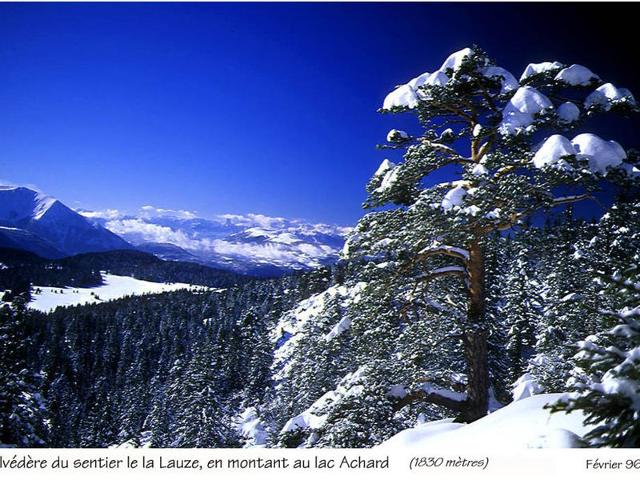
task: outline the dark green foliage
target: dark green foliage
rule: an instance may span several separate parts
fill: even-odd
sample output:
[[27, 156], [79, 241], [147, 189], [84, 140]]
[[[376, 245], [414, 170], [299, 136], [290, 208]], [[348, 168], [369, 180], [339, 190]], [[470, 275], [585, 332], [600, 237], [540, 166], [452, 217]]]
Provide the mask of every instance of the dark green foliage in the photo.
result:
[[0, 248], [0, 261], [5, 267], [0, 270], [0, 291], [9, 290], [16, 294], [29, 292], [29, 284], [35, 285], [61, 287], [90, 287], [102, 284], [101, 270], [115, 275], [130, 276], [140, 279], [158, 282], [175, 282], [216, 287], [227, 287], [248, 282], [252, 278], [245, 276], [193, 263], [185, 262], [164, 261], [150, 254], [131, 250], [114, 251], [83, 254], [56, 260], [47, 260], [25, 251]]
[[102, 447], [125, 443], [136, 445], [148, 443], [155, 447], [237, 447], [239, 440], [233, 426], [233, 418], [241, 408], [258, 405], [271, 388], [271, 367], [273, 347], [268, 332], [277, 318], [303, 298], [326, 288], [332, 275], [328, 268], [271, 280], [256, 280], [215, 292], [179, 292], [134, 297], [93, 305], [60, 308], [48, 315], [24, 309], [25, 300], [12, 297], [14, 307], [4, 304], [0, 311], [0, 375], [0, 419], [2, 423], [2, 443], [21, 446]]
[[20, 447], [45, 446], [49, 443], [49, 429], [46, 423], [46, 404], [40, 393], [42, 379], [35, 369], [31, 369], [27, 361], [32, 350], [29, 337], [29, 327], [26, 323], [25, 298], [15, 297], [13, 307], [0, 303], [0, 445]]
[[585, 411], [587, 424], [596, 426], [584, 438], [596, 446], [621, 447], [640, 447], [640, 273], [638, 265], [634, 266], [606, 281], [606, 291], [616, 297], [618, 310], [614, 311], [604, 312], [614, 326], [598, 335], [591, 335], [580, 343], [580, 351], [576, 357], [577, 369], [572, 379], [571, 385], [575, 393], [565, 395], [552, 409], [569, 411], [580, 410]]
[[594, 252], [589, 256], [592, 266], [591, 270], [598, 290], [595, 294], [600, 301], [592, 309], [591, 316], [599, 319], [589, 336], [578, 344], [580, 349], [575, 358], [576, 369], [572, 373], [569, 387], [576, 392], [567, 395], [557, 404], [553, 406], [554, 410], [583, 410], [587, 416], [587, 423], [596, 426], [584, 437], [596, 446], [624, 447], [640, 447], [640, 258], [638, 247], [640, 240], [640, 209], [637, 201], [617, 203], [598, 225], [598, 235], [590, 242]]
[[[249, 407], [255, 408], [268, 434], [270, 446], [362, 447], [377, 444], [418, 421], [456, 415], [443, 407], [420, 403], [401, 405], [393, 390], [415, 391], [427, 384], [463, 394], [466, 381], [460, 334], [464, 325], [464, 303], [455, 303], [461, 288], [457, 280], [444, 278], [415, 288], [401, 277], [388, 275], [396, 260], [390, 255], [304, 274], [298, 273], [278, 279], [253, 281], [218, 292], [177, 292], [129, 298], [88, 306], [61, 308], [49, 315], [24, 310], [21, 298], [2, 309], [4, 348], [0, 361], [12, 378], [0, 392], [4, 412], [20, 404], [19, 421], [3, 429], [3, 444], [66, 447], [104, 447], [123, 443], [159, 447], [235, 447], [244, 442], [236, 428], [237, 416]], [[574, 360], [575, 342], [591, 333], [611, 330], [620, 318], [598, 312], [601, 305], [613, 312], [631, 304], [625, 295], [592, 281], [594, 277], [603, 278], [608, 257], [616, 265], [630, 264], [637, 240], [637, 207], [621, 202], [597, 225], [562, 212], [544, 227], [528, 226], [517, 236], [496, 235], [487, 244], [487, 315], [494, 327], [488, 337], [491, 384], [496, 398], [503, 403], [510, 401], [510, 385], [525, 371], [549, 391], [564, 389], [570, 370], [583, 362]], [[290, 339], [275, 327], [292, 321], [296, 315], [309, 319], [296, 331], [296, 345], [287, 358], [288, 371], [274, 360], [274, 351]], [[283, 425], [309, 408], [325, 419], [317, 429], [303, 428], [282, 432]], [[350, 325], [339, 334], [327, 335], [347, 317]], [[630, 341], [605, 335], [599, 337], [607, 345]], [[20, 402], [26, 391], [34, 401], [29, 405]], [[625, 405], [613, 402], [618, 416]], [[574, 292], [572, 301], [558, 301]]]

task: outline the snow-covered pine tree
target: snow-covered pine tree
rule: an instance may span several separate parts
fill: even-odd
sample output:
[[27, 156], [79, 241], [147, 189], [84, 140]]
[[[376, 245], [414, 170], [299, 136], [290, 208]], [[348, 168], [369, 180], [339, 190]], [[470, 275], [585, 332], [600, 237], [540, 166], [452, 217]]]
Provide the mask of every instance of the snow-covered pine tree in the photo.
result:
[[[218, 359], [214, 349], [211, 344], [201, 345], [195, 344], [193, 355], [179, 375], [173, 375], [173, 381], [167, 392], [167, 398], [175, 415], [173, 420], [174, 438], [173, 447], [203, 448], [224, 447], [232, 447], [238, 445], [235, 433], [230, 426], [230, 416], [220, 396], [221, 386], [221, 376], [217, 363]], [[180, 371], [181, 367], [175, 365], [176, 373]]]
[[47, 422], [48, 413], [45, 402], [40, 392], [41, 377], [30, 371], [27, 364], [29, 339], [25, 327], [26, 299], [20, 295], [12, 298], [13, 305], [0, 302], [0, 446], [27, 447], [46, 446], [50, 432]]
[[174, 438], [173, 423], [173, 413], [169, 404], [164, 385], [161, 384], [160, 379], [155, 378], [152, 384], [152, 390], [154, 394], [151, 410], [144, 423], [143, 428], [150, 433], [148, 440], [151, 447], [158, 448], [167, 448], [171, 446]]
[[395, 374], [388, 369], [389, 365], [385, 360], [371, 362], [366, 368], [362, 368], [347, 376], [347, 382], [344, 378], [335, 391], [335, 400], [324, 409], [320, 408], [318, 414], [327, 416], [312, 439], [319, 439], [313, 446], [339, 448], [354, 448], [371, 447], [384, 441], [403, 427], [402, 421], [395, 415], [394, 406], [389, 397], [387, 382]]
[[536, 381], [548, 392], [562, 392], [572, 369], [576, 342], [595, 330], [597, 321], [592, 305], [597, 298], [588, 263], [580, 251], [587, 235], [585, 221], [574, 218], [572, 210], [569, 206], [552, 229], [553, 235], [550, 239], [554, 248], [546, 261], [548, 272], [544, 280], [544, 307], [536, 319], [536, 340], [535, 345], [536, 355], [529, 360], [528, 370]]
[[[621, 271], [628, 268], [630, 255], [640, 250], [640, 201], [632, 197], [628, 198], [622, 195], [599, 221], [594, 234], [588, 242], [588, 246], [584, 249], [587, 253], [592, 272], [599, 278], [608, 278], [616, 271]], [[626, 192], [632, 195], [633, 191]]]
[[[397, 164], [385, 159], [367, 185], [368, 197], [364, 207], [376, 210], [363, 217], [348, 239], [344, 254], [350, 258], [384, 254], [396, 260], [396, 268], [389, 278], [401, 276], [410, 282], [430, 283], [446, 277], [461, 279], [466, 289], [466, 316], [457, 322], [460, 329], [468, 380], [466, 399], [453, 401], [450, 396], [422, 389], [408, 394], [403, 401], [428, 401], [459, 411], [461, 420], [472, 421], [487, 414], [489, 393], [488, 348], [487, 337], [491, 327], [485, 314], [485, 251], [488, 238], [498, 232], [511, 229], [536, 212], [589, 199], [603, 177], [623, 178], [635, 176], [638, 170], [618, 143], [604, 140], [589, 132], [568, 139], [561, 134], [578, 127], [587, 116], [612, 111], [637, 112], [635, 101], [629, 91], [601, 81], [592, 71], [580, 65], [565, 66], [557, 62], [529, 64], [519, 81], [508, 71], [498, 66], [481, 49], [473, 47], [454, 53], [433, 73], [425, 73], [398, 87], [385, 98], [382, 111], [393, 113], [414, 112], [422, 130], [416, 135], [393, 129], [388, 135], [389, 148], [404, 149], [403, 161]], [[433, 172], [446, 169], [456, 180], [433, 184]], [[436, 263], [443, 258], [451, 259], [451, 264]]]
[[640, 447], [640, 270], [638, 266], [640, 255], [635, 254], [635, 264], [626, 271], [615, 275], [609, 280], [608, 295], [614, 291], [621, 308], [615, 311], [604, 312], [616, 325], [600, 335], [591, 335], [580, 343], [580, 351], [576, 357], [578, 368], [570, 384], [577, 392], [567, 394], [556, 404], [552, 406], [552, 411], [563, 410], [569, 411], [582, 410], [586, 415], [586, 423], [596, 427], [584, 436], [595, 446], [626, 447]]

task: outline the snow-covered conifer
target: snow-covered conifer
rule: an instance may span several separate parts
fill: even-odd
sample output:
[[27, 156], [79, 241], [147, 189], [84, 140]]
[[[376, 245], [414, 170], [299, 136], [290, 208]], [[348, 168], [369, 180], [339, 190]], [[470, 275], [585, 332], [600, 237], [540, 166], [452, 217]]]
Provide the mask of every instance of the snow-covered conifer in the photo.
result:
[[[441, 283], [442, 297], [465, 309], [463, 320], [449, 319], [459, 330], [467, 377], [467, 397], [459, 403], [433, 392], [427, 395], [417, 392], [415, 398], [441, 404], [459, 411], [462, 419], [472, 421], [487, 413], [489, 398], [488, 338], [492, 327], [486, 315], [486, 251], [489, 238], [497, 233], [516, 228], [535, 212], [590, 199], [603, 179], [630, 179], [638, 173], [635, 162], [619, 144], [587, 132], [574, 135], [586, 117], [603, 112], [629, 112], [639, 110], [631, 96], [601, 98], [607, 108], [586, 100], [587, 96], [603, 84], [598, 76], [582, 66], [553, 64], [541, 71], [524, 72], [519, 83], [512, 74], [500, 67], [479, 48], [473, 47], [454, 53], [435, 72], [426, 72], [400, 86], [385, 98], [382, 111], [388, 113], [413, 113], [419, 121], [420, 130], [402, 135], [391, 135], [388, 148], [404, 150], [403, 160], [384, 160], [367, 185], [369, 196], [364, 206], [373, 211], [363, 217], [348, 239], [344, 255], [353, 258], [385, 254], [394, 262], [388, 277], [418, 284], [457, 279], [463, 292], [449, 294], [451, 287]], [[459, 173], [454, 180], [433, 184], [431, 174], [446, 167]], [[401, 299], [411, 304], [420, 296]], [[570, 100], [579, 111], [565, 105]]]
[[610, 327], [601, 334], [589, 336], [579, 344], [580, 350], [576, 357], [578, 368], [569, 384], [576, 392], [565, 395], [552, 409], [557, 410], [584, 410], [587, 422], [595, 427], [584, 437], [596, 446], [627, 447], [640, 447], [640, 272], [638, 265], [640, 258], [636, 253], [634, 265], [623, 272], [619, 272], [606, 281], [609, 295], [613, 290], [618, 303], [618, 310], [603, 312], [610, 320]]

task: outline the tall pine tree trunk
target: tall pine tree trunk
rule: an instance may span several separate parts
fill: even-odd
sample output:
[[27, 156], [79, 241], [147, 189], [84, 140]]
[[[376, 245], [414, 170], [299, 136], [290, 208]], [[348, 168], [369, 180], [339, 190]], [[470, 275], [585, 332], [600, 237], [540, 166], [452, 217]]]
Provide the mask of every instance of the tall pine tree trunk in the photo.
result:
[[467, 324], [463, 336], [464, 355], [467, 366], [468, 383], [467, 392], [467, 404], [465, 409], [462, 413], [462, 419], [467, 422], [472, 422], [486, 415], [488, 408], [489, 374], [488, 370], [487, 333], [485, 319], [485, 261], [483, 244], [476, 238], [471, 244], [469, 250], [468, 270], [469, 298]]

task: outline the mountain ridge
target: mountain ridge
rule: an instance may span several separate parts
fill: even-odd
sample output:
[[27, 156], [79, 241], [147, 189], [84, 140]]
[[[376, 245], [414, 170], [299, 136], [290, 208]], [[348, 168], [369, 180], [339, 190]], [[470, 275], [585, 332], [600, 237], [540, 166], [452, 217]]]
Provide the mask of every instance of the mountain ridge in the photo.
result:
[[132, 248], [130, 244], [104, 227], [92, 224], [84, 217], [54, 198], [26, 187], [5, 185], [0, 188], [0, 246], [23, 249], [50, 258], [58, 258], [82, 253]]
[[131, 249], [150, 253], [164, 260], [195, 263], [247, 275], [266, 277], [278, 276], [292, 271], [315, 269], [338, 261], [349, 228], [339, 226], [256, 214], [226, 214], [205, 218], [185, 210], [174, 210], [144, 206], [135, 214], [127, 214], [114, 210], [99, 211], [73, 210], [59, 200], [28, 187], [0, 185], [0, 247], [26, 250], [44, 258], [57, 259], [79, 254]]
[[145, 206], [136, 214], [126, 214], [111, 210], [103, 212], [78, 211], [92, 221], [118, 234], [139, 249], [155, 254], [164, 259], [190, 261], [251, 275], [272, 276], [295, 270], [306, 270], [334, 263], [338, 260], [348, 228], [334, 225], [309, 223], [304, 221], [254, 214], [239, 215], [231, 214], [218, 215], [211, 218], [200, 217], [191, 212], [163, 209]]

